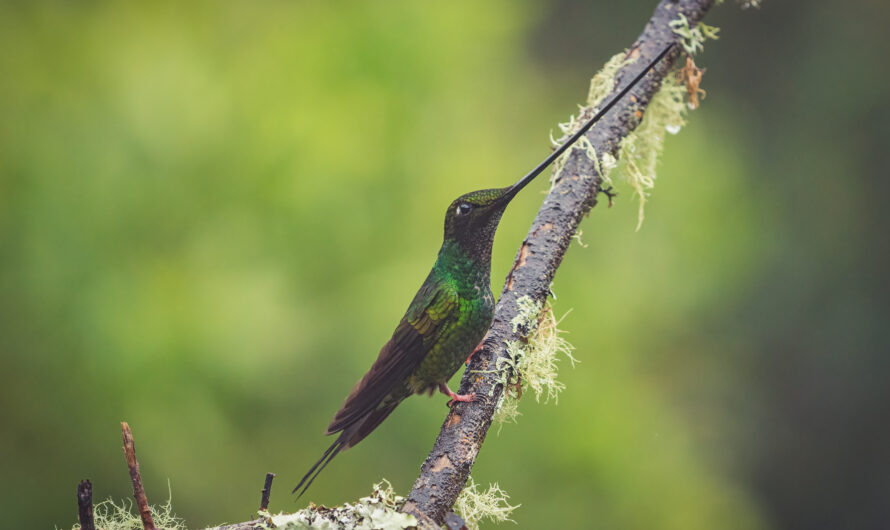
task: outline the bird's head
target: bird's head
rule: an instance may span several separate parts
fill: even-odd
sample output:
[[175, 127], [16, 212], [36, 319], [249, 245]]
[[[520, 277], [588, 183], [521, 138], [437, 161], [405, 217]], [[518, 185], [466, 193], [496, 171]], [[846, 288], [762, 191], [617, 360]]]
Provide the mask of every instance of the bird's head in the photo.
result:
[[466, 252], [472, 256], [486, 259], [490, 259], [491, 250], [495, 233], [502, 215], [508, 205], [513, 198], [530, 180], [523, 179], [512, 186], [504, 188], [487, 189], [472, 192], [462, 195], [452, 202], [446, 211], [444, 233], [445, 240], [457, 242]]
[[465, 236], [470, 237], [477, 237], [488, 230], [495, 230], [509, 200], [504, 198], [505, 192], [508, 188], [500, 188], [475, 191], [463, 195], [453, 201], [447, 209], [445, 219], [445, 239], [461, 239]]

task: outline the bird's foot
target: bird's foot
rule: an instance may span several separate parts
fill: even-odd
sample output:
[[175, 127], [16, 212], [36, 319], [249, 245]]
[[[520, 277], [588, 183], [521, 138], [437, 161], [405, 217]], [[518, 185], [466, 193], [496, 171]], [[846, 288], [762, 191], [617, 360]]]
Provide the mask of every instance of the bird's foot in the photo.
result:
[[451, 399], [447, 404], [448, 408], [452, 407], [455, 402], [474, 402], [476, 397], [475, 393], [464, 394], [464, 395], [457, 394], [450, 390], [446, 383], [440, 383], [439, 388], [440, 392], [450, 397]]
[[598, 193], [602, 193], [606, 195], [608, 199], [608, 207], [611, 208], [613, 201], [614, 197], [615, 197], [619, 194], [613, 191], [613, 186], [608, 186], [606, 187], [601, 187], [598, 191]]
[[468, 356], [465, 362], [465, 365], [469, 365], [470, 362], [473, 356], [478, 352], [484, 347], [485, 338], [483, 338], [483, 339]]

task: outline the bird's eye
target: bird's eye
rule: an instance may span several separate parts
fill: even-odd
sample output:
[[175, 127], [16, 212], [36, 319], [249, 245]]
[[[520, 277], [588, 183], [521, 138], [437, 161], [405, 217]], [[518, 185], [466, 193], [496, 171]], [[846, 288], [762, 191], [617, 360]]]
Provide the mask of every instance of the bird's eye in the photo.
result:
[[456, 213], [458, 215], [463, 215], [468, 213], [472, 208], [471, 204], [465, 203], [461, 203], [457, 206]]

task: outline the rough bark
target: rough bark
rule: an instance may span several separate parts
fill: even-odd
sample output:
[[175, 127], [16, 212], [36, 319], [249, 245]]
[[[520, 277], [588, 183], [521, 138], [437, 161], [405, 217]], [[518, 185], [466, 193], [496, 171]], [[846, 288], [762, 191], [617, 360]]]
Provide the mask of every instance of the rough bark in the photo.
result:
[[[511, 322], [518, 314], [517, 300], [525, 296], [543, 305], [550, 291], [550, 285], [581, 220], [595, 204], [602, 180], [597, 170], [600, 165], [587, 157], [583, 150], [573, 149], [569, 153], [565, 164], [555, 178], [555, 185], [545, 199], [517, 255], [498, 302], [490, 332], [483, 349], [475, 355], [463, 378], [460, 389], [461, 394], [475, 392], [478, 401], [471, 403], [458, 403], [451, 409], [410, 493], [404, 511], [441, 524], [464, 486], [490, 426], [497, 402], [504, 390], [495, 369], [498, 358], [507, 357], [506, 342], [524, 339], [529, 330], [513, 329]], [[594, 127], [585, 135], [601, 158], [606, 152], [616, 157], [622, 140], [639, 125], [646, 108], [683, 48], [676, 48]], [[617, 72], [615, 86], [618, 90], [666, 46], [678, 39], [668, 24], [683, 13], [691, 25], [697, 24], [713, 4], [715, 0], [662, 0], [640, 36], [627, 52], [638, 59]]]

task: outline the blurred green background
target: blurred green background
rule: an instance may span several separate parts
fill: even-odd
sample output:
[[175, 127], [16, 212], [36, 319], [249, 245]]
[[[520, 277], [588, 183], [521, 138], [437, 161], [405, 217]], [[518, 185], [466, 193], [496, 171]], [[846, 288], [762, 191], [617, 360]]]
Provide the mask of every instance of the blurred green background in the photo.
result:
[[[3, 525], [12, 528], [68, 527], [76, 520], [75, 485], [84, 476], [93, 479], [96, 497], [128, 498], [130, 493], [118, 422], [131, 422], [150, 500], [163, 502], [171, 484], [174, 509], [192, 528], [252, 517], [265, 471], [277, 472], [272, 510], [298, 509], [288, 492], [329, 442], [321, 433], [348, 390], [373, 360], [435, 259], [445, 206], [462, 192], [511, 183], [548, 153], [548, 134], [584, 100], [590, 75], [637, 36], [656, 2], [565, 1], [401, 2], [2, 2], [0, 8], [0, 436]], [[613, 208], [596, 208], [582, 226], [586, 249], [574, 244], [557, 276], [555, 308], [582, 363], [560, 373], [567, 387], [557, 405], [524, 400], [520, 422], [490, 434], [472, 474], [478, 483], [498, 482], [520, 506], [513, 518], [527, 528], [887, 528], [890, 524], [890, 309], [886, 207], [890, 107], [887, 103], [888, 4], [877, 0], [849, 2], [767, 0], [761, 10], [741, 10], [729, 1], [707, 17], [723, 31], [699, 58], [709, 95], [681, 135], [669, 137], [643, 229], [635, 233], [636, 206], [626, 185]], [[303, 499], [332, 505], [363, 496], [382, 476], [407, 493], [445, 415], [444, 398], [411, 399], [368, 440], [337, 458]], [[494, 248], [493, 289], [498, 290], [547, 185], [540, 181], [507, 211]]]

